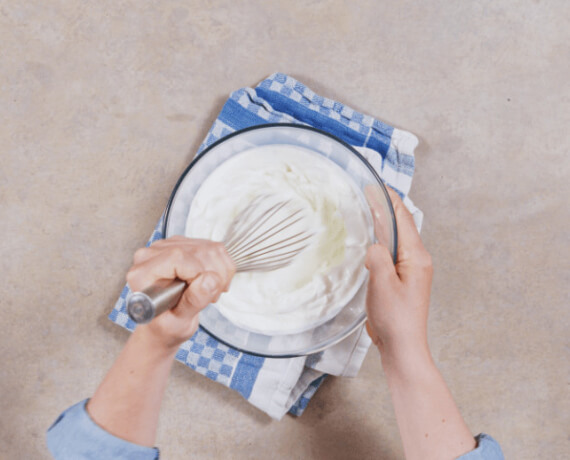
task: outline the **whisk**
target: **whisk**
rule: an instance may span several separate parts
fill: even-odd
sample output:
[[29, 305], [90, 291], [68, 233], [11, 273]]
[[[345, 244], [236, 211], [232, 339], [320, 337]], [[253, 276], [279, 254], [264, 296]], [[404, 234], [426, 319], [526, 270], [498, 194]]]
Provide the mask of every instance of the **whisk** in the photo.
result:
[[[264, 195], [256, 198], [233, 219], [222, 242], [235, 265], [237, 272], [275, 270], [289, 265], [301, 251], [307, 247], [313, 234], [307, 230], [303, 209], [294, 205], [291, 200], [279, 200], [273, 195]], [[138, 324], [148, 323], [152, 318], [173, 307], [177, 304], [188, 283], [181, 280], [164, 280], [156, 283], [142, 291], [131, 293], [127, 299], [127, 311], [130, 318]]]

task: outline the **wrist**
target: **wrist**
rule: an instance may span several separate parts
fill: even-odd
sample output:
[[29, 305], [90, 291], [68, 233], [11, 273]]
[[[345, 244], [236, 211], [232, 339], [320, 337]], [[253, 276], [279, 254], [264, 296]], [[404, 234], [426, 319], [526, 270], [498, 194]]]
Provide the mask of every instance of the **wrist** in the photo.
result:
[[380, 352], [382, 362], [382, 366], [386, 374], [398, 374], [402, 376], [409, 376], [416, 374], [434, 366], [435, 365], [427, 342], [412, 343], [410, 342], [399, 342], [388, 346], [378, 347]]
[[150, 354], [160, 358], [165, 358], [174, 357], [180, 345], [178, 342], [172, 341], [166, 341], [155, 333], [148, 325], [139, 325], [132, 334], [131, 338], [135, 345], [140, 348], [142, 353]]

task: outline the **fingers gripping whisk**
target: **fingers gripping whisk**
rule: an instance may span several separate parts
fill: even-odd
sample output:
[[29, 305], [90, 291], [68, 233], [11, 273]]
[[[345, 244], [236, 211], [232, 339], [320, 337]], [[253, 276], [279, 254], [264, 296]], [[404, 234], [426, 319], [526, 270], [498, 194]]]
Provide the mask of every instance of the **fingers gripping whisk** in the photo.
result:
[[306, 220], [302, 209], [293, 205], [291, 200], [277, 201], [271, 196], [266, 195], [256, 198], [234, 219], [229, 228], [223, 242], [230, 256], [236, 265], [236, 271], [240, 272], [249, 271], [268, 271], [284, 267], [291, 263], [299, 253], [307, 247], [312, 236], [306, 227]]
[[[308, 246], [313, 235], [307, 229], [305, 216], [302, 208], [294, 206], [291, 200], [279, 201], [274, 196], [266, 195], [255, 199], [233, 220], [228, 229], [223, 243], [236, 266], [236, 272], [255, 271], [269, 271], [284, 267], [290, 264], [300, 252]], [[155, 284], [142, 291], [131, 293], [127, 299], [127, 311], [131, 319], [137, 323], [146, 323], [161, 313], [176, 306], [187, 285], [184, 280], [171, 280], [167, 285]]]

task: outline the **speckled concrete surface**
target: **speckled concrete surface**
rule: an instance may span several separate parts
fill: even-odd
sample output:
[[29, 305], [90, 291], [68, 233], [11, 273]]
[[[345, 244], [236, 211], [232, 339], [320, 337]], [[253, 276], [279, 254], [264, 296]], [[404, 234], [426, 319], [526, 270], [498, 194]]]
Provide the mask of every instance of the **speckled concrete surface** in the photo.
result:
[[[134, 250], [145, 242], [177, 178], [192, 157], [227, 94], [238, 87], [253, 85], [276, 70], [289, 73], [320, 92], [420, 136], [412, 196], [426, 214], [423, 236], [436, 267], [430, 324], [432, 350], [473, 433], [486, 431], [500, 440], [508, 459], [568, 458], [568, 392], [569, 178], [569, 6], [565, 0], [449, 2], [445, 0], [407, 1], [155, 1], [0, 0], [0, 219], [3, 231], [0, 247], [2, 333], [0, 379], [0, 458], [47, 459], [43, 433], [61, 410], [92, 393], [128, 336], [126, 332], [105, 319], [121, 289]], [[357, 379], [328, 379], [302, 417], [273, 422], [232, 392], [176, 364], [163, 408], [158, 442], [165, 459], [246, 458], [304, 459], [401, 458], [402, 451], [378, 355], [371, 350]]]

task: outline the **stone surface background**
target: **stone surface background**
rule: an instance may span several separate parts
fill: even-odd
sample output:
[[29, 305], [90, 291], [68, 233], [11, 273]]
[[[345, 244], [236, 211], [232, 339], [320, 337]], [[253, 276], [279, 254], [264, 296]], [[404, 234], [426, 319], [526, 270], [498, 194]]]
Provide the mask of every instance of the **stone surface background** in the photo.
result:
[[[429, 328], [433, 353], [472, 431], [493, 434], [511, 459], [568, 458], [568, 347], [570, 182], [569, 137], [570, 8], [565, 0], [399, 1], [160, 1], [0, 0], [0, 220], [4, 234], [0, 241], [1, 299], [0, 458], [46, 459], [45, 430], [63, 409], [92, 393], [124, 343], [128, 333], [105, 319], [120, 291], [134, 250], [145, 243], [178, 177], [191, 159], [229, 91], [254, 84], [275, 71], [289, 73], [318, 92], [419, 135], [417, 170], [411, 196], [426, 214], [422, 238], [435, 259], [435, 275]], [[328, 379], [302, 417], [274, 422], [227, 389], [176, 364], [163, 407], [158, 442], [165, 459], [248, 458], [300, 459], [401, 458], [402, 450], [378, 354], [371, 350], [357, 379]]]

